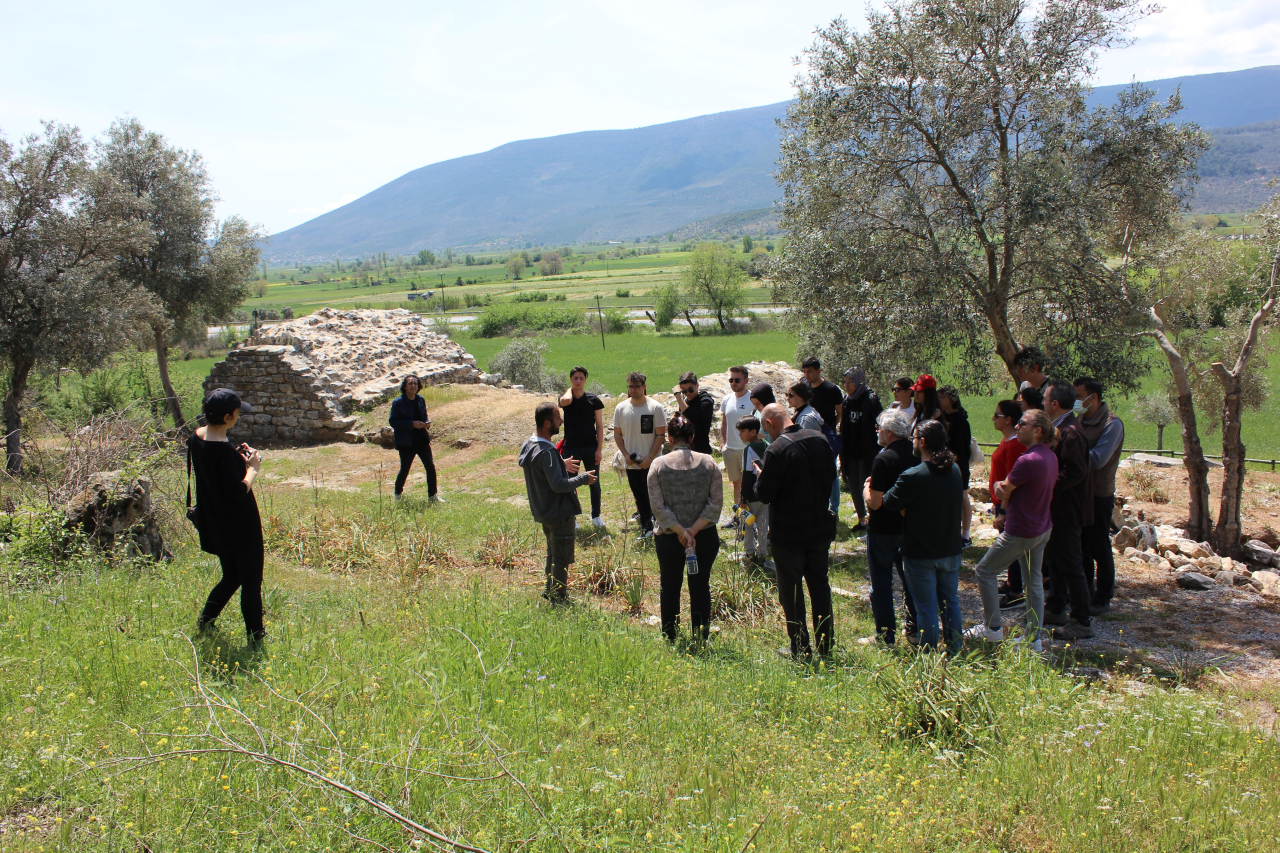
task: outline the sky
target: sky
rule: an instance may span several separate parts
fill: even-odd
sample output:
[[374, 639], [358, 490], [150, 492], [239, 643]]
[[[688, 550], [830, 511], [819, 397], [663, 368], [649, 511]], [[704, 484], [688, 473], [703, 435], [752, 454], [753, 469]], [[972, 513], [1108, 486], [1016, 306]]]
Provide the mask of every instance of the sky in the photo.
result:
[[[799, 69], [793, 62], [813, 41], [815, 29], [840, 16], [859, 26], [866, 5], [832, 0], [647, 2], [596, 0], [397, 2], [392, 0], [200, 3], [0, 0], [0, 16], [8, 33], [0, 59], [0, 134], [13, 143], [48, 119], [77, 125], [87, 137], [101, 134], [116, 117], [132, 116], [178, 145], [202, 153], [220, 197], [219, 215], [238, 214], [275, 234], [360, 196], [414, 168], [521, 140], [586, 130], [635, 127], [787, 100]], [[1138, 23], [1135, 46], [1103, 56], [1096, 81], [1099, 85], [1280, 64], [1280, 4], [1272, 0], [1164, 0], [1165, 11]]]

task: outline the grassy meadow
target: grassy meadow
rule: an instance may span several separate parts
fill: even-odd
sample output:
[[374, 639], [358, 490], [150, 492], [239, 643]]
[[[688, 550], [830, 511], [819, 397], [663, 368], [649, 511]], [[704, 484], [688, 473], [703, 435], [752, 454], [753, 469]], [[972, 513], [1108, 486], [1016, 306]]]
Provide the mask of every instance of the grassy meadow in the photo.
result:
[[[1212, 684], [1193, 691], [1136, 672], [1107, 683], [1075, 677], [1070, 649], [1041, 660], [1011, 645], [942, 665], [938, 657], [858, 645], [872, 630], [869, 610], [859, 599], [836, 598], [837, 654], [829, 666], [802, 669], [774, 655], [784, 638], [768, 585], [727, 559], [737, 546], [728, 540], [712, 575], [716, 633], [708, 647], [667, 646], [644, 617], [656, 611], [656, 560], [611, 520], [627, 517], [630, 494], [610, 474], [605, 477], [606, 535], [580, 535], [570, 609], [551, 610], [539, 598], [542, 537], [520, 501], [524, 485], [509, 447], [437, 448], [445, 505], [427, 505], [418, 468], [400, 504], [390, 502], [390, 453], [369, 446], [271, 452], [256, 487], [269, 549], [265, 598], [270, 640], [261, 652], [246, 648], [234, 599], [213, 633], [192, 638], [195, 614], [218, 574], [214, 560], [195, 549], [184, 521], [170, 524], [176, 560], [158, 567], [86, 557], [8, 576], [0, 613], [0, 792], [0, 849], [19, 851], [330, 851], [434, 849], [426, 830], [486, 851], [645, 850], [1038, 851], [1042, 850], [1257, 851], [1280, 846], [1280, 745], [1256, 712], [1257, 700], [1277, 701], [1274, 688]], [[463, 392], [433, 388], [427, 400], [441, 423], [475, 416]], [[837, 587], [865, 580], [865, 563], [842, 543], [832, 575]], [[160, 474], [164, 493], [180, 494], [180, 471]]]

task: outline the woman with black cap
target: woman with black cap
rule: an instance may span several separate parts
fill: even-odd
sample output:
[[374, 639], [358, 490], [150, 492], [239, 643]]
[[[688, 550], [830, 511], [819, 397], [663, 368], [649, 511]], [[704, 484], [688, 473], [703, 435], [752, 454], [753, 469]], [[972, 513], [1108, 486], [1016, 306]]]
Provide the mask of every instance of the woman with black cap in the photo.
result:
[[241, 591], [241, 609], [250, 643], [257, 646], [265, 637], [262, 615], [262, 588], [264, 565], [264, 548], [260, 515], [252, 487], [261, 467], [261, 453], [245, 444], [233, 445], [226, 435], [237, 423], [242, 413], [252, 412], [252, 408], [229, 389], [216, 389], [204, 400], [203, 409], [206, 425], [197, 428], [188, 443], [188, 458], [195, 475], [195, 520], [202, 550], [217, 556], [222, 567], [222, 578], [211, 592], [198, 620], [197, 629], [203, 631], [211, 626], [237, 589]]

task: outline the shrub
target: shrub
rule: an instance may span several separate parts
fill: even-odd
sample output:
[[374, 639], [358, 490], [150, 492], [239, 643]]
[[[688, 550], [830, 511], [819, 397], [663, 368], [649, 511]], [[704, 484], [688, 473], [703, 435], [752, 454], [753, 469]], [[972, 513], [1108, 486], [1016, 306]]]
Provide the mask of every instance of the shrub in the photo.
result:
[[615, 296], [618, 298], [628, 298], [632, 295], [629, 289], [622, 289], [620, 288], [615, 290]]
[[281, 308], [280, 314], [282, 318], [288, 320], [294, 318], [294, 309], [289, 306], [285, 306]]
[[547, 302], [549, 297], [547, 293], [540, 291], [525, 291], [516, 294], [513, 298], [513, 302], [522, 303]]
[[266, 296], [269, 290], [269, 286], [266, 280], [260, 280], [255, 282], [252, 289], [254, 294], [257, 298], [262, 298]]
[[[620, 334], [628, 332], [633, 328], [634, 323], [625, 310], [616, 308], [604, 309], [603, 316], [604, 330], [610, 334]], [[600, 332], [601, 318], [599, 312], [589, 312], [589, 321], [592, 331], [596, 333]]]
[[487, 299], [482, 299], [478, 294], [468, 293], [464, 295], [465, 307], [472, 308], [481, 307], [482, 305], [487, 304]]
[[582, 312], [575, 308], [506, 304], [488, 305], [478, 318], [474, 328], [476, 335], [480, 337], [496, 337], [518, 332], [571, 331], [586, 328], [586, 321]]
[[535, 339], [515, 339], [490, 359], [489, 372], [501, 374], [505, 381], [533, 390], [550, 392], [562, 390], [567, 383], [566, 378], [547, 369], [543, 362], [543, 354], [546, 349], [546, 342]]

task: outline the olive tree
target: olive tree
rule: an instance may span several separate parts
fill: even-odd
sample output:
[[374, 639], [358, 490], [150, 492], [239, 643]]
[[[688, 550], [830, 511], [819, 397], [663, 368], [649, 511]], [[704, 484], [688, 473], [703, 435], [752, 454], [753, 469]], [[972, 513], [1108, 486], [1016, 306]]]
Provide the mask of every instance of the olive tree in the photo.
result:
[[1124, 299], [1118, 273], [1109, 263], [1126, 239], [1144, 241], [1164, 233], [1190, 187], [1188, 175], [1208, 139], [1198, 128], [1167, 121], [1181, 107], [1177, 94], [1160, 103], [1150, 90], [1132, 86], [1111, 107], [1089, 110], [1085, 101], [1100, 52], [1127, 43], [1129, 27], [1146, 12], [1134, 0], [899, 0], [868, 14], [867, 32], [853, 32], [841, 18], [817, 33], [784, 127], [779, 176], [783, 188], [782, 223], [789, 242], [772, 268], [779, 298], [790, 302], [802, 349], [865, 365], [879, 380], [951, 361], [957, 384], [976, 390], [1013, 365], [1020, 346], [1036, 343], [1050, 358], [1049, 371], [1057, 375], [1095, 374], [1117, 392], [1133, 389], [1141, 374], [1146, 342], [1127, 334], [1143, 324], [1143, 316]]
[[150, 228], [135, 216], [137, 203], [105, 171], [93, 167], [87, 147], [76, 128], [48, 123], [41, 134], [29, 135], [16, 148], [0, 137], [0, 353], [8, 373], [8, 388], [4, 400], [6, 469], [16, 475], [22, 471], [22, 406], [31, 372], [38, 364], [90, 368], [98, 365], [123, 344], [155, 306], [127, 282], [117, 281], [112, 274], [113, 260], [125, 251], [145, 251], [151, 240]]
[[170, 378], [167, 354], [170, 343], [183, 338], [203, 337], [208, 323], [226, 322], [250, 293], [249, 279], [259, 262], [264, 233], [237, 216], [218, 222], [214, 209], [217, 198], [200, 155], [172, 147], [161, 134], [147, 131], [136, 119], [121, 119], [112, 124], [99, 148], [99, 166], [139, 203], [131, 207], [135, 218], [149, 227], [154, 237], [145, 247], [131, 247], [119, 253], [114, 266], [114, 275], [151, 293], [162, 310], [151, 315], [149, 326], [167, 406], [178, 429], [186, 426], [180, 404]]
[[682, 270], [682, 286], [688, 302], [705, 302], [710, 308], [722, 330], [726, 329], [727, 323], [741, 308], [745, 300], [745, 290], [743, 284], [745, 273], [734, 258], [731, 250], [722, 243], [705, 242], [698, 245], [692, 253], [688, 263]]

